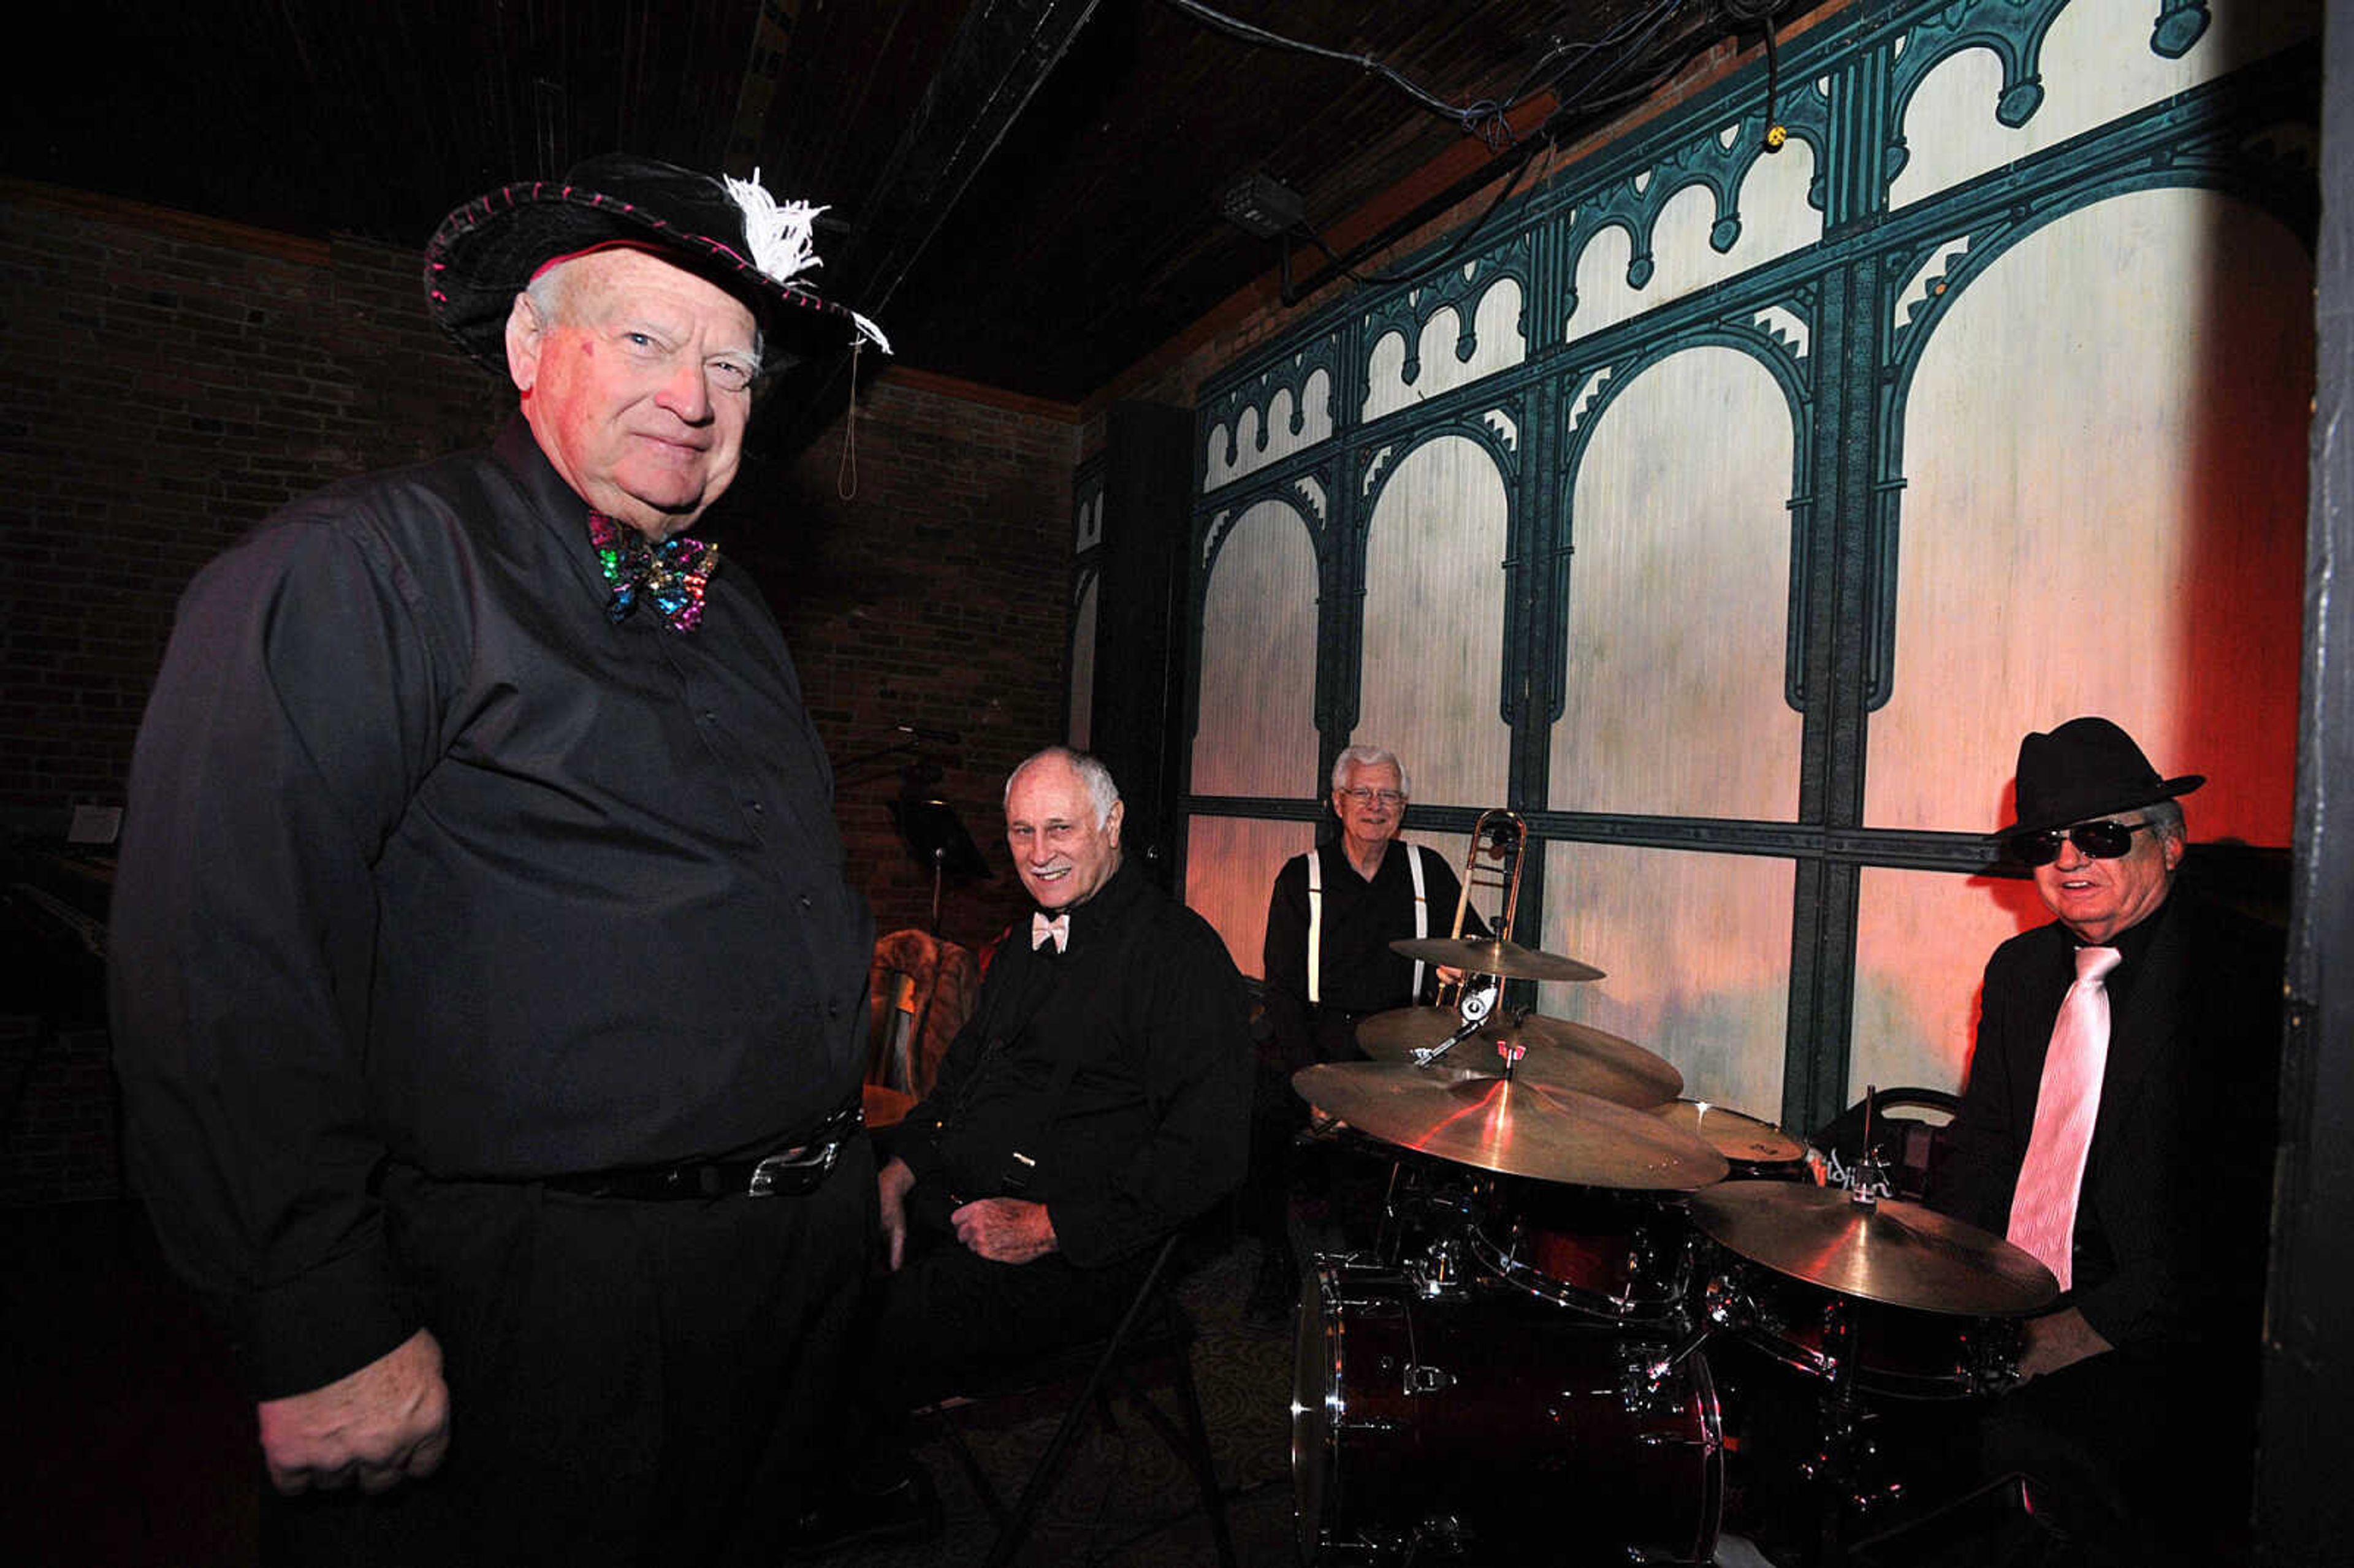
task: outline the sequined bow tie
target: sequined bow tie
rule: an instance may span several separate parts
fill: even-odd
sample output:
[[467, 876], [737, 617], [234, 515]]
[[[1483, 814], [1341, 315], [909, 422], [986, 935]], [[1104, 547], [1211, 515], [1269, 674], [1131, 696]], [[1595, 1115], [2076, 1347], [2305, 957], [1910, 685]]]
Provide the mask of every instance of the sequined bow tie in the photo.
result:
[[1042, 947], [1051, 938], [1058, 953], [1066, 949], [1069, 935], [1070, 916], [1066, 911], [1050, 919], [1044, 912], [1034, 912], [1031, 940], [1034, 951]]
[[636, 530], [593, 511], [588, 515], [589, 535], [612, 597], [606, 614], [617, 625], [634, 612], [642, 599], [650, 602], [672, 629], [683, 632], [694, 630], [701, 619], [707, 582], [717, 564], [717, 546], [680, 535], [652, 543]]

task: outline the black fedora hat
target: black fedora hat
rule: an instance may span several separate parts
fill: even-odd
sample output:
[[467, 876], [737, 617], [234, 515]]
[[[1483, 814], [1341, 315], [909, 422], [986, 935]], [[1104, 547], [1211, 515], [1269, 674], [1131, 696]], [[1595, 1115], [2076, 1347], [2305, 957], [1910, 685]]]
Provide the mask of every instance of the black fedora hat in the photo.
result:
[[816, 209], [803, 203], [778, 204], [758, 182], [715, 178], [660, 161], [612, 153], [576, 164], [562, 179], [510, 184], [467, 203], [446, 217], [425, 249], [425, 287], [434, 320], [474, 361], [505, 374], [504, 328], [515, 296], [549, 260], [612, 244], [641, 247], [722, 287], [754, 312], [774, 364], [847, 349], [863, 337], [889, 352], [880, 330], [855, 312], [821, 298], [801, 278], [820, 264], [811, 243]]
[[2070, 720], [2048, 733], [2031, 733], [2021, 741], [2017, 768], [2017, 821], [2004, 834], [2036, 832], [2145, 806], [2194, 791], [2205, 782], [2204, 776], [2194, 774], [2162, 779], [2133, 739], [2120, 726], [2103, 717], [2084, 716]]

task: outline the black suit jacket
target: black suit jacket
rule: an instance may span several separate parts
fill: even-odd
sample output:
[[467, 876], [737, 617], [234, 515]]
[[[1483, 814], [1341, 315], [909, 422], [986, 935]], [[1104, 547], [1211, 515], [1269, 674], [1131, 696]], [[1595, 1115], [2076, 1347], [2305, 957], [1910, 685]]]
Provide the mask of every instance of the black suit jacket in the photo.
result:
[[[2262, 1297], [2274, 1149], [2284, 952], [2282, 934], [2177, 888], [2155, 915], [2115, 942], [2126, 958], [2110, 978], [2112, 1028], [2099, 1112], [2081, 1195], [2069, 1301], [2115, 1347], [2137, 1357], [2186, 1360], [2219, 1371], [2253, 1353]], [[1989, 960], [1967, 1089], [1929, 1197], [1932, 1206], [2001, 1235], [2031, 1129], [2043, 1062], [2061, 1001], [2074, 978], [2074, 938], [2057, 922], [2005, 942]]]
[[1159, 891], [1135, 861], [1125, 862], [1093, 897], [1072, 909], [1067, 952], [1032, 948], [1027, 924], [1018, 924], [991, 963], [974, 1015], [947, 1050], [932, 1092], [896, 1129], [895, 1150], [923, 1184], [914, 1206], [1011, 1194], [1047, 1203], [1062, 1255], [1075, 1266], [1094, 1269], [1141, 1250], [1239, 1186], [1246, 1167], [1252, 1058], [1245, 991], [1222, 939], [1203, 917]]

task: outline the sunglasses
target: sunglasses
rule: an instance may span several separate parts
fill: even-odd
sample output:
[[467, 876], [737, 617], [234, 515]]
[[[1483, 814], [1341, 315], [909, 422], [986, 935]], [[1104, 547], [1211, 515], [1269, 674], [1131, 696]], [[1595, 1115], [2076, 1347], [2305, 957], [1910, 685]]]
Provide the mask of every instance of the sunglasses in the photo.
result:
[[2007, 842], [2011, 855], [2029, 867], [2040, 867], [2056, 860], [2063, 841], [2073, 843], [2084, 855], [2094, 859], [2113, 859], [2124, 856], [2130, 852], [2133, 834], [2156, 824], [2147, 821], [2127, 823], [2109, 820], [2100, 820], [2038, 832], [2011, 835]]

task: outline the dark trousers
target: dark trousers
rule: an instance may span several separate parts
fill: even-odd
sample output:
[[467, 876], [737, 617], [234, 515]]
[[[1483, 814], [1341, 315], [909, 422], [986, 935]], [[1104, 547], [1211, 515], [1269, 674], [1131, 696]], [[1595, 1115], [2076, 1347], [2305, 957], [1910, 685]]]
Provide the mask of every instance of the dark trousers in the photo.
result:
[[2030, 1476], [2039, 1512], [2071, 1542], [2070, 1563], [2137, 1568], [2161, 1564], [2210, 1564], [2234, 1560], [2244, 1542], [2253, 1473], [2253, 1382], [2219, 1378], [2213, 1366], [2152, 1363], [2111, 1351], [2040, 1378], [1990, 1404], [1978, 1429], [1978, 1467], [1988, 1478], [2019, 1471]]
[[[1303, 1155], [1298, 1147], [1299, 1136], [1310, 1124], [1309, 1107], [1291, 1086], [1291, 1070], [1309, 1064], [1283, 1059], [1280, 1048], [1261, 1054], [1254, 1086], [1248, 1173], [1237, 1204], [1245, 1229], [1262, 1241], [1267, 1271], [1296, 1277], [1299, 1269], [1291, 1242], [1290, 1210], [1292, 1198], [1304, 1184], [1321, 1186], [1326, 1154]], [[1355, 1062], [1368, 1059], [1355, 1044], [1354, 1030], [1363, 1015], [1325, 1008], [1310, 1011], [1305, 1026], [1316, 1063]], [[1295, 1036], [1290, 1054], [1296, 1056], [1299, 1049]]]
[[372, 1499], [347, 1493], [272, 1500], [264, 1512], [265, 1563], [338, 1564], [590, 1564], [774, 1563], [783, 1525], [775, 1482], [806, 1470], [823, 1437], [877, 1224], [872, 1145], [857, 1138], [817, 1192], [794, 1197], [648, 1202], [579, 1198], [524, 1185], [440, 1181], [396, 1170], [384, 1191], [394, 1252], [443, 1351], [451, 1407], [450, 1454], [437, 1475]]
[[[1860, 1561], [1904, 1568], [2217, 1568], [2247, 1561], [2254, 1436], [2252, 1381], [2240, 1385], [2197, 1361], [2162, 1363], [2109, 1351], [2034, 1380], [2009, 1393], [1967, 1403], [1885, 1401], [1874, 1433], [1882, 1481], [1901, 1477], [1911, 1497], [1901, 1515], [1878, 1520], [1890, 1533], [1866, 1546]], [[1803, 1487], [1759, 1488], [1780, 1537], [1807, 1540], [1819, 1500]], [[1754, 1457], [1770, 1444], [1790, 1461], [1809, 1450], [1787, 1443], [1809, 1432], [1795, 1402], [1785, 1405], [1779, 1431], [1761, 1431], [1754, 1419], [1745, 1444]], [[2020, 1509], [2014, 1490], [1994, 1485], [2015, 1475], [2028, 1481], [2028, 1508]]]
[[904, 1425], [910, 1412], [1002, 1376], [1041, 1355], [1108, 1335], [1132, 1299], [1155, 1255], [1150, 1249], [1098, 1268], [1079, 1268], [1057, 1253], [1019, 1266], [991, 1262], [970, 1252], [950, 1236], [913, 1225], [909, 1238], [910, 1255], [898, 1272], [879, 1278], [860, 1361], [853, 1436], [844, 1461], [855, 1480], [885, 1485], [906, 1469]]

